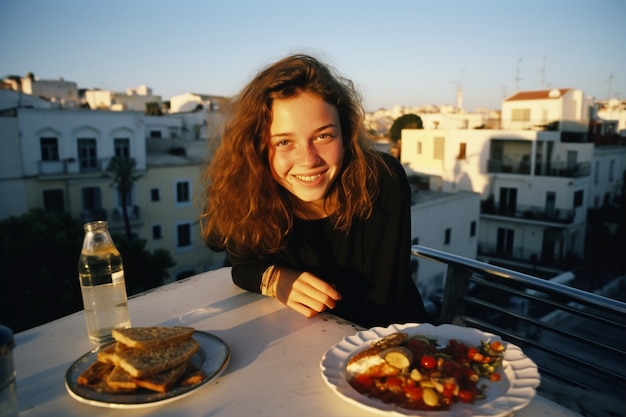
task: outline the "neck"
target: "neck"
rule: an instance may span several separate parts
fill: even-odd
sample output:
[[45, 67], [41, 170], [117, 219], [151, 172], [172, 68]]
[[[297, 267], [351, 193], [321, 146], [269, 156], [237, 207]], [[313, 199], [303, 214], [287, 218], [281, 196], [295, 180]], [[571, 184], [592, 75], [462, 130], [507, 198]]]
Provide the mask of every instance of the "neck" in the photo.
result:
[[307, 202], [297, 201], [294, 208], [294, 212], [297, 217], [306, 220], [316, 220], [328, 217], [335, 209], [337, 205], [333, 202], [332, 202], [325, 199], [312, 202]]

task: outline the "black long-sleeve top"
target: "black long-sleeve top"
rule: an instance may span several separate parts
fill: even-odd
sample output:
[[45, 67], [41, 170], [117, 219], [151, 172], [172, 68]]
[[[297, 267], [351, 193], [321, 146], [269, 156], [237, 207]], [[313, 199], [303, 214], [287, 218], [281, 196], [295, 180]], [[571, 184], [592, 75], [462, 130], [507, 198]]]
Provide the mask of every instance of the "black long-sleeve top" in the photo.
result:
[[392, 323], [421, 322], [429, 320], [420, 294], [411, 277], [410, 264], [410, 235], [411, 231], [410, 204], [411, 197], [410, 189], [404, 169], [396, 159], [385, 154], [384, 161], [391, 168], [392, 176], [384, 169], [380, 170], [380, 192], [374, 203], [373, 215], [367, 220], [354, 220], [348, 233], [336, 230], [328, 218], [317, 220], [304, 220], [296, 218], [284, 250], [262, 257], [242, 257], [230, 254], [233, 281], [238, 286], [249, 291], [260, 292], [260, 284], [263, 273], [270, 265], [283, 266], [299, 271], [307, 271], [328, 282], [335, 284], [342, 297], [332, 312], [337, 315], [364, 327], [385, 326]]

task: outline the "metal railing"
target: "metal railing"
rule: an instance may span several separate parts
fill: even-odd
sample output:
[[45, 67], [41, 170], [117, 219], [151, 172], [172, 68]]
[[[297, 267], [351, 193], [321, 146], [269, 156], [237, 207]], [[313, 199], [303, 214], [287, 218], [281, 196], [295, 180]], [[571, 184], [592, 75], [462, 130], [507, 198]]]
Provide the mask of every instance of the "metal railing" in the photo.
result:
[[[598, 398], [607, 398], [609, 403], [623, 405], [626, 391], [626, 303], [621, 301], [508, 269], [415, 244], [411, 249], [414, 256], [446, 264], [447, 268], [444, 291], [439, 314], [434, 320], [436, 324], [451, 323], [475, 328], [498, 335], [503, 339], [521, 347], [527, 356], [537, 364], [544, 384], [544, 380], [560, 387], [571, 396], [582, 398], [584, 392]], [[624, 280], [616, 280], [617, 290], [623, 292]]]

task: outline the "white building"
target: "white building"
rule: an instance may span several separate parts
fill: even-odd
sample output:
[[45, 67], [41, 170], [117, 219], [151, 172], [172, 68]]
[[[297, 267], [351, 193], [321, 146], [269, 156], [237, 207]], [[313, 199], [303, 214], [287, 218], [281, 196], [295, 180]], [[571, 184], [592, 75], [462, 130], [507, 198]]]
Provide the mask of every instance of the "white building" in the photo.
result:
[[151, 251], [162, 247], [171, 253], [177, 265], [169, 271], [171, 279], [185, 276], [223, 265], [225, 254], [210, 252], [200, 237], [197, 208], [193, 206], [194, 192], [206, 154], [189, 156], [185, 153], [154, 151], [148, 152], [151, 130], [170, 132], [174, 129], [182, 130], [182, 118], [148, 117], [142, 112], [108, 112], [84, 110], [18, 108], [8, 117], [0, 117], [0, 218], [23, 214], [31, 208], [68, 212], [84, 222], [99, 219], [107, 220], [113, 233], [123, 231], [121, 199], [117, 189], [111, 186], [112, 179], [105, 174], [108, 163], [113, 156], [128, 156], [136, 161], [137, 179], [127, 204], [133, 233], [147, 241], [146, 248]]
[[[621, 176], [626, 166], [626, 148], [616, 146], [611, 148], [595, 147], [593, 143], [586, 141], [589, 121], [582, 94], [576, 90], [566, 89], [543, 92], [521, 93], [504, 102], [502, 112], [504, 126], [516, 126], [518, 130], [438, 130], [428, 129], [402, 131], [402, 161], [409, 170], [427, 177], [431, 189], [447, 192], [471, 190], [481, 194], [482, 202], [478, 255], [484, 260], [524, 265], [538, 265], [553, 273], [569, 268], [583, 258], [588, 209], [617, 199], [621, 192]], [[553, 130], [540, 130], [541, 125]]]
[[569, 88], [519, 92], [505, 99], [502, 104], [502, 129], [509, 130], [523, 130], [527, 129], [540, 130], [550, 128], [564, 132], [587, 132], [589, 125], [589, 112], [592, 105], [592, 100], [584, 95], [581, 90]]
[[183, 94], [171, 97], [170, 102], [170, 109], [171, 113], [188, 112], [192, 112], [198, 109], [204, 109], [210, 112], [219, 110], [223, 103], [225, 98], [221, 96], [207, 95], [188, 92]]
[[[451, 193], [447, 192], [421, 190], [413, 194], [413, 203], [411, 209], [411, 230], [412, 244], [417, 244], [474, 259], [477, 255], [480, 214], [480, 198], [479, 194], [472, 192]], [[444, 286], [446, 265], [437, 262], [414, 258], [414, 279], [425, 301]]]
[[66, 81], [62, 79], [56, 80], [38, 79], [32, 73], [28, 73], [26, 76], [18, 79], [10, 78], [3, 79], [3, 83], [10, 85], [13, 90], [34, 96], [44, 97], [53, 102], [58, 103], [61, 107], [70, 108], [78, 108], [80, 105], [80, 100], [77, 83]]

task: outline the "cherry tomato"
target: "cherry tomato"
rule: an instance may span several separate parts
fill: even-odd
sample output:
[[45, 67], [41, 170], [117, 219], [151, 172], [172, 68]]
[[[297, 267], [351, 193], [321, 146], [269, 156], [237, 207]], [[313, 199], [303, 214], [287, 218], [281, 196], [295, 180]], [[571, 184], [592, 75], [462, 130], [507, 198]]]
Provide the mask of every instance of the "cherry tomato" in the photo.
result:
[[386, 380], [386, 385], [389, 390], [394, 391], [401, 391], [402, 389], [402, 379], [398, 377], [394, 376], [388, 376]]
[[409, 400], [414, 401], [418, 401], [422, 399], [423, 395], [423, 388], [420, 386], [415, 386], [413, 387], [405, 387], [404, 390], [406, 396]]
[[490, 345], [491, 349], [495, 351], [496, 352], [501, 352], [505, 349], [503, 344], [499, 341], [493, 341]]
[[495, 382], [500, 381], [501, 379], [501, 374], [499, 373], [491, 373], [489, 377], [490, 381]]
[[430, 355], [425, 355], [421, 357], [420, 362], [421, 366], [426, 369], [430, 370], [435, 368], [437, 364], [437, 362], [436, 358]]
[[471, 391], [465, 390], [460, 390], [459, 393], [458, 397], [461, 402], [468, 403], [473, 403], [473, 394]]
[[467, 358], [472, 361], [482, 363], [484, 359], [484, 355], [480, 354], [477, 349], [472, 347], [468, 349]]

